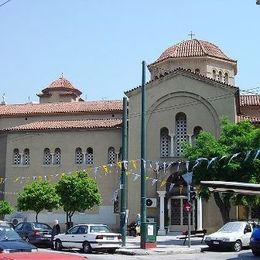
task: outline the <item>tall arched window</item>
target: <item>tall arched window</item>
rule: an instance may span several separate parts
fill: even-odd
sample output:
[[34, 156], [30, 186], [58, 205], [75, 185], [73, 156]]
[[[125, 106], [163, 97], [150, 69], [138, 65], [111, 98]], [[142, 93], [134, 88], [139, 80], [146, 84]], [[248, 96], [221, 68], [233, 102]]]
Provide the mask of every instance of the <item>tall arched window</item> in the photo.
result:
[[56, 165], [60, 165], [61, 163], [61, 149], [60, 148], [56, 148], [54, 152], [54, 164]]
[[115, 163], [116, 162], [116, 158], [115, 149], [114, 147], [110, 147], [108, 150], [108, 163]]
[[200, 73], [200, 69], [196, 68], [195, 71], [195, 73], [199, 74]]
[[162, 128], [160, 131], [160, 156], [163, 157], [168, 157], [170, 153], [170, 139], [169, 132], [167, 128]]
[[45, 148], [44, 150], [44, 154], [43, 163], [45, 165], [50, 165], [52, 162], [52, 156], [50, 152], [50, 149], [49, 148]]
[[87, 147], [86, 158], [86, 164], [93, 164], [94, 157], [93, 152], [93, 148], [89, 147], [88, 149]]
[[228, 73], [225, 73], [224, 76], [224, 83], [227, 84], [228, 84]]
[[198, 126], [194, 127], [193, 131], [192, 140], [192, 144], [194, 144], [200, 132], [204, 129], [201, 128], [203, 127]]
[[176, 156], [182, 156], [183, 151], [182, 144], [182, 143], [187, 141], [187, 126], [186, 115], [183, 113], [181, 112], [177, 114], [176, 117], [175, 121], [176, 129], [175, 134], [176, 132], [175, 139], [175, 143], [176, 147], [175, 153], [176, 151]]
[[216, 80], [216, 72], [217, 71], [213, 70], [212, 75], [214, 80]]
[[23, 158], [22, 163], [23, 161], [23, 165], [29, 165], [30, 163], [30, 153], [28, 148], [26, 148], [25, 150], [24, 148]]
[[223, 72], [219, 71], [219, 75], [218, 80], [222, 82], [223, 78], [222, 73]]
[[75, 154], [75, 163], [78, 164], [82, 164], [83, 162], [83, 156], [84, 158], [82, 151], [82, 149], [78, 147], [77, 149], [76, 147]]
[[13, 154], [13, 164], [15, 165], [19, 165], [21, 162], [21, 156], [19, 152], [19, 149], [15, 148], [17, 149], [14, 149]]

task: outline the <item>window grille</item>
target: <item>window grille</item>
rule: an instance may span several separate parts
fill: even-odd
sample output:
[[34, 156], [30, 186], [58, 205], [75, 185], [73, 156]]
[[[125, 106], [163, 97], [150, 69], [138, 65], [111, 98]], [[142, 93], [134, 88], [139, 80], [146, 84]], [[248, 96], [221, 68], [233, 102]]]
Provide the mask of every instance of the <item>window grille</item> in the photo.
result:
[[78, 164], [82, 164], [83, 162], [83, 156], [84, 158], [82, 151], [82, 149], [80, 148], [76, 148], [75, 155], [75, 163]]
[[160, 149], [161, 157], [167, 157], [169, 156], [170, 144], [170, 137], [168, 133], [168, 129], [166, 128], [162, 128], [160, 134]]
[[61, 163], [61, 152], [60, 148], [56, 148], [54, 154], [54, 164], [56, 165], [60, 165]]
[[228, 73], [225, 73], [224, 78], [224, 83], [227, 84], [228, 84]]
[[222, 80], [222, 73], [223, 72], [219, 71], [219, 76], [218, 80], [222, 82], [223, 78]]
[[25, 149], [23, 155], [23, 165], [29, 165], [30, 163], [30, 156], [29, 149]]
[[93, 148], [89, 147], [87, 150], [86, 157], [86, 164], [93, 164], [94, 158], [93, 152]]
[[21, 156], [19, 152], [19, 149], [14, 149], [13, 154], [13, 164], [15, 165], [19, 165], [21, 162]]
[[44, 165], [50, 165], [52, 162], [52, 156], [50, 152], [50, 150], [51, 149], [47, 148], [45, 149], [44, 150], [44, 160], [43, 161]]
[[180, 113], [176, 115], [176, 156], [182, 156], [183, 152], [182, 143], [187, 141], [187, 127], [186, 116], [184, 113]]
[[115, 163], [116, 161], [116, 156], [114, 147], [110, 147], [108, 150], [108, 163]]

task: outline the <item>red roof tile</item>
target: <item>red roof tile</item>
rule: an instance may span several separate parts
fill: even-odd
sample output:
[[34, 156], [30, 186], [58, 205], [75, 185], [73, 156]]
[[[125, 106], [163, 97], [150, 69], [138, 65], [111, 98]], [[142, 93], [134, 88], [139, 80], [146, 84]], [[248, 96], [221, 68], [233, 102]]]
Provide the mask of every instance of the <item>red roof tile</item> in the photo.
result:
[[0, 105], [0, 117], [16, 117], [30, 115], [55, 114], [74, 113], [86, 113], [111, 112], [119, 112], [119, 113], [123, 111], [123, 106], [122, 101], [118, 100], [112, 101], [97, 101], [75, 102], [65, 102], [53, 103], [31, 104], [5, 105]]
[[214, 57], [235, 62], [237, 62], [235, 60], [231, 59], [222, 52], [219, 48], [219, 47], [209, 42], [201, 40], [193, 39], [191, 40], [183, 41], [166, 49], [161, 55], [153, 64], [169, 58], [193, 57], [208, 56]]
[[240, 95], [240, 105], [243, 106], [260, 106], [260, 95]]
[[4, 129], [0, 130], [1, 131], [7, 131], [11, 132], [15, 131], [30, 131], [51, 130], [59, 130], [80, 129], [87, 129], [108, 128], [115, 128], [120, 126], [122, 122], [122, 120], [120, 119], [103, 119], [99, 120], [87, 120], [55, 121], [39, 121], [17, 126]]
[[258, 117], [253, 117], [242, 115], [240, 115], [237, 117], [238, 121], [239, 122], [240, 122], [244, 120], [248, 120], [254, 124], [260, 124], [260, 118]]

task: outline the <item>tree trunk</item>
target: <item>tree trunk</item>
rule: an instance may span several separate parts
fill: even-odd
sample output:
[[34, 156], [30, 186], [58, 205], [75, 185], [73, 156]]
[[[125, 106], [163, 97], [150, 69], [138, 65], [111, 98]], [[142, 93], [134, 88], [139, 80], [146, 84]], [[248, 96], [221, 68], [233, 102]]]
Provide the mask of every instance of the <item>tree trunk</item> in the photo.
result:
[[38, 216], [39, 212], [36, 212], [36, 222], [38, 222]]
[[230, 202], [228, 201], [223, 201], [220, 196], [218, 192], [214, 192], [213, 194], [215, 202], [216, 202], [216, 204], [220, 210], [223, 222], [223, 224], [224, 224], [230, 221], [230, 216], [229, 216], [231, 205], [230, 207]]

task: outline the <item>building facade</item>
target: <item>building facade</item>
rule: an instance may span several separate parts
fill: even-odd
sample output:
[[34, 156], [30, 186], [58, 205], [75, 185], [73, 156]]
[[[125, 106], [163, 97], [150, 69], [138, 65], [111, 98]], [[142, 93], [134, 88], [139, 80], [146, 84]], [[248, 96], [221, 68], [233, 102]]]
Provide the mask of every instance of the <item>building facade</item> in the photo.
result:
[[[171, 231], [181, 231], [187, 227], [187, 214], [182, 208], [187, 200], [186, 183], [178, 173], [181, 165], [185, 161], [182, 155], [182, 141], [193, 143], [201, 130], [209, 131], [218, 137], [220, 130], [220, 120], [224, 116], [235, 122], [247, 119], [256, 125], [260, 125], [260, 95], [241, 95], [238, 87], [235, 86], [235, 76], [237, 72], [237, 62], [227, 56], [215, 45], [206, 41], [194, 39], [176, 44], [169, 48], [154, 62], [148, 66], [152, 79], [146, 83], [147, 151], [147, 196], [150, 200], [147, 209], [147, 216], [159, 224], [159, 234], [165, 234], [165, 226]], [[0, 145], [3, 156], [0, 158], [2, 196], [15, 206], [17, 193], [23, 189], [24, 184], [40, 177], [55, 182], [63, 173], [68, 174], [77, 169], [86, 169], [92, 177], [96, 179], [103, 198], [102, 205], [90, 211], [78, 213], [73, 218], [74, 222], [96, 222], [107, 223], [117, 230], [119, 226], [118, 199], [120, 195], [121, 149], [121, 133], [123, 109], [121, 101], [84, 101], [81, 97], [81, 92], [62, 76], [53, 82], [39, 94], [39, 104], [1, 105], [0, 110]], [[129, 221], [135, 220], [136, 216], [140, 211], [140, 169], [141, 87], [124, 92], [128, 99], [128, 162], [126, 162], [128, 185], [128, 199]], [[214, 228], [221, 225], [221, 217], [213, 200], [206, 202], [198, 198], [194, 203], [192, 218], [193, 229]], [[65, 222], [65, 214], [61, 211], [44, 212], [38, 216], [41, 221], [48, 222], [55, 218]], [[17, 218], [31, 220], [35, 215], [27, 212], [15, 212], [10, 218]], [[232, 218], [238, 217], [236, 207], [232, 211]], [[213, 219], [211, 212], [215, 213]]]

